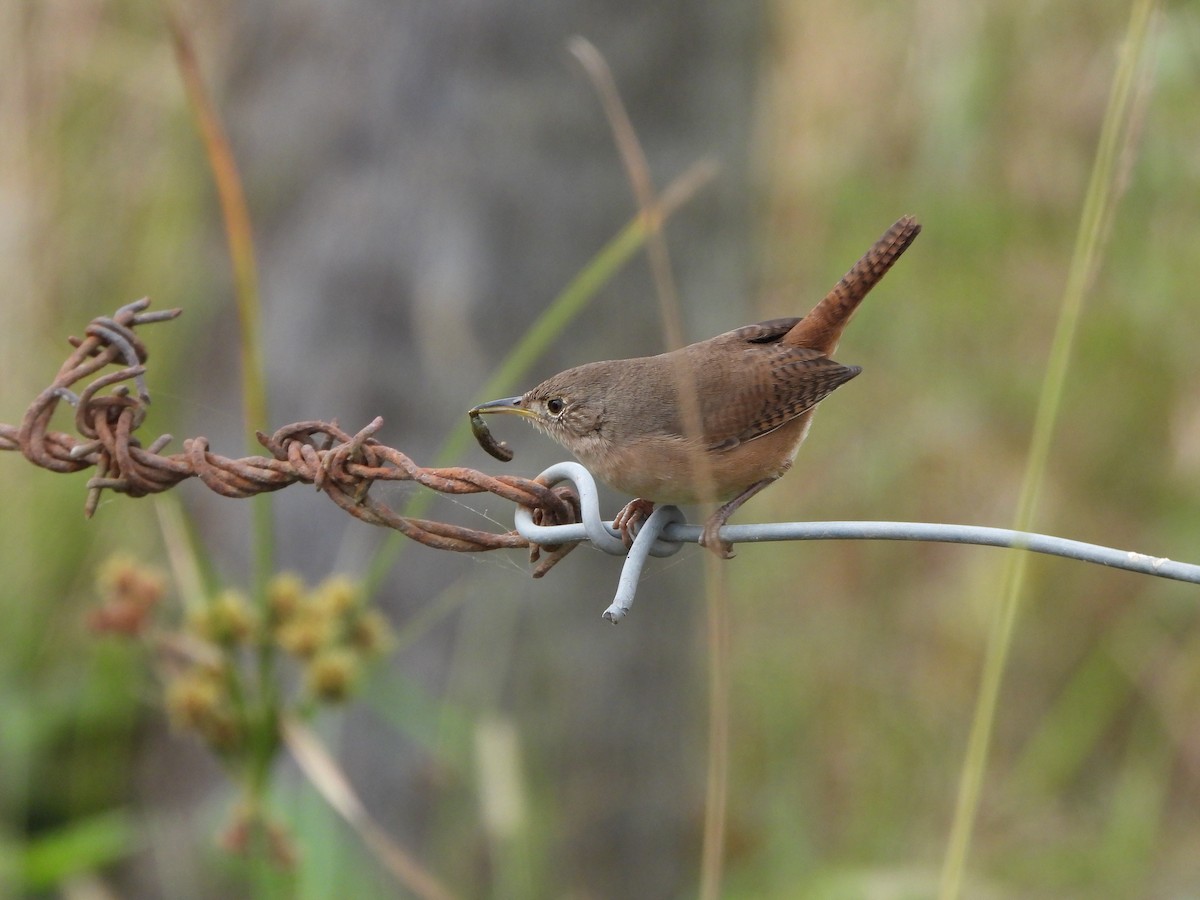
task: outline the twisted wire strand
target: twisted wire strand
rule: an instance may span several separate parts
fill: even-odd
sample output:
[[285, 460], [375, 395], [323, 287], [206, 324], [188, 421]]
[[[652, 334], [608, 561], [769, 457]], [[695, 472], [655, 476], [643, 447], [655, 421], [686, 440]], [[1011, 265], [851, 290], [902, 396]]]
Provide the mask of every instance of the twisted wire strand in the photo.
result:
[[[69, 473], [95, 467], [97, 471], [88, 481], [84, 515], [92, 516], [105, 489], [135, 497], [163, 492], [190, 478], [197, 478], [210, 490], [225, 497], [244, 498], [302, 483], [312, 484], [347, 513], [369, 524], [395, 529], [415, 541], [437, 549], [467, 552], [529, 547], [534, 577], [540, 577], [577, 545], [586, 541], [607, 553], [626, 556], [616, 595], [603, 617], [614, 624], [628, 615], [646, 559], [672, 555], [686, 542], [697, 542], [702, 531], [673, 506], [661, 506], [637, 532], [631, 548], [626, 548], [610, 521], [602, 519], [595, 480], [585, 468], [574, 462], [559, 463], [532, 480], [514, 476], [494, 476], [465, 467], [427, 468], [375, 439], [384, 422], [378, 417], [353, 435], [331, 422], [305, 420], [257, 437], [270, 455], [232, 459], [212, 452], [204, 436], [184, 440], [182, 453], [162, 454], [173, 437], [163, 434], [143, 448], [135, 433], [144, 421], [150, 397], [145, 377], [148, 350], [133, 329], [141, 325], [174, 320], [182, 310], [148, 311], [149, 299], [142, 298], [90, 323], [83, 339], [68, 338], [73, 348], [52, 383], [33, 400], [19, 427], [0, 423], [0, 450], [19, 451], [33, 464], [51, 471]], [[1200, 585], [1200, 566], [1048, 535], [981, 526], [901, 522], [788, 522], [723, 526], [720, 536], [731, 543], [835, 539], [928, 541], [985, 545], [1049, 554]], [[447, 495], [489, 492], [517, 505], [514, 531], [499, 533], [401, 515], [368, 493], [375, 481], [412, 481]], [[82, 439], [48, 428], [60, 400], [75, 407], [75, 426]], [[91, 378], [78, 394], [72, 387]], [[122, 367], [99, 375], [109, 365]]]
[[[73, 348], [52, 383], [34, 399], [18, 427], [0, 423], [0, 450], [19, 451], [34, 465], [54, 472], [71, 473], [94, 467], [97, 472], [88, 480], [84, 514], [92, 517], [105, 490], [140, 497], [168, 490], [193, 477], [221, 496], [240, 499], [302, 483], [312, 484], [346, 512], [371, 524], [392, 528], [421, 543], [439, 549], [467, 552], [530, 547], [538, 578], [575, 544], [534, 545], [515, 531], [499, 533], [401, 515], [368, 493], [375, 481], [411, 481], [446, 494], [491, 493], [529, 509], [538, 522], [547, 525], [575, 522], [578, 504], [569, 489], [515, 476], [492, 476], [465, 467], [423, 468], [400, 451], [377, 442], [375, 436], [384, 423], [378, 417], [355, 434], [346, 433], [335, 422], [309, 421], [293, 423], [258, 438], [269, 455], [231, 458], [212, 452], [205, 437], [186, 438], [179, 453], [162, 453], [173, 437], [163, 434], [144, 447], [135, 433], [143, 423], [150, 400], [146, 377], [147, 348], [135, 331], [138, 326], [172, 320], [182, 313], [179, 309], [148, 312], [149, 301], [146, 297], [119, 308], [113, 316], [96, 317], [87, 327], [84, 338], [68, 338]], [[50, 430], [51, 420], [62, 400], [74, 407], [74, 425], [80, 437]], [[120, 368], [100, 374], [111, 364]]]

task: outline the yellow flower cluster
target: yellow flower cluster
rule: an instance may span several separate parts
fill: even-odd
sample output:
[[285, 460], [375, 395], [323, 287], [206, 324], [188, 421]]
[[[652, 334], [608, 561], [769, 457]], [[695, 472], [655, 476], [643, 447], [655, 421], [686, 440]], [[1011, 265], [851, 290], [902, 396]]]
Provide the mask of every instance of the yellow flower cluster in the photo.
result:
[[360, 585], [347, 578], [335, 576], [306, 592], [296, 576], [282, 575], [274, 580], [268, 592], [268, 605], [271, 611], [273, 638], [279, 647], [302, 663], [305, 670], [306, 689], [313, 698], [325, 702], [336, 702], [347, 698], [356, 683], [365, 662], [385, 652], [391, 644], [392, 636], [386, 621], [378, 611], [364, 607]]
[[197, 661], [172, 678], [167, 687], [166, 704], [171, 720], [179, 728], [199, 734], [216, 752], [236, 752], [250, 726], [244, 714], [247, 710], [246, 681], [241, 670], [248, 654], [281, 651], [297, 663], [302, 677], [301, 705], [342, 702], [352, 694], [367, 661], [384, 653], [392, 643], [390, 628], [381, 614], [365, 605], [360, 585], [346, 577], [332, 577], [311, 589], [295, 574], [282, 573], [270, 581], [264, 606], [255, 608], [241, 591], [230, 589], [217, 594], [188, 617], [187, 633], [218, 649], [212, 660]]
[[256, 793], [282, 743], [281, 721], [314, 713], [319, 705], [345, 701], [353, 692], [368, 661], [387, 652], [395, 641], [385, 618], [366, 603], [360, 583], [339, 575], [310, 588], [297, 574], [277, 574], [256, 603], [238, 589], [223, 589], [191, 607], [181, 628], [167, 627], [161, 611], [167, 583], [163, 575], [126, 557], [117, 557], [104, 564], [96, 582], [103, 602], [88, 615], [96, 632], [138, 638], [153, 649], [165, 682], [165, 708], [173, 727], [199, 737], [231, 770], [241, 773], [253, 802], [248, 801], [227, 830], [222, 843], [233, 852], [245, 852], [253, 845], [265, 846], [271, 859], [286, 868], [295, 863], [295, 850], [285, 829], [268, 818]]
[[232, 698], [230, 672], [224, 665], [199, 664], [186, 670], [168, 681], [165, 694], [165, 703], [170, 721], [178, 730], [195, 732], [216, 752], [223, 755], [235, 754], [244, 746], [246, 731], [245, 722]]
[[89, 626], [96, 632], [131, 636], [141, 634], [150, 621], [153, 612], [165, 594], [166, 581], [161, 572], [141, 564], [128, 556], [118, 555], [110, 558], [102, 565], [97, 576], [97, 587], [103, 599], [101, 605], [90, 612], [88, 619]]

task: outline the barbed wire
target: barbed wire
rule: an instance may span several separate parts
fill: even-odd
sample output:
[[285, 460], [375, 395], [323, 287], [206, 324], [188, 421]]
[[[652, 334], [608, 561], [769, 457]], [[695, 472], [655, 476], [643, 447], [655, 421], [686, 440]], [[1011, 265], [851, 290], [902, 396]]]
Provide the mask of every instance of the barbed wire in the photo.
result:
[[[31, 404], [19, 428], [0, 423], [0, 450], [19, 450], [31, 463], [54, 472], [76, 472], [94, 466], [99, 472], [89, 479], [85, 515], [93, 515], [104, 489], [137, 497], [165, 491], [193, 476], [222, 497], [245, 498], [300, 482], [313, 485], [349, 514], [371, 524], [392, 528], [434, 549], [468, 552], [529, 547], [534, 577], [540, 577], [572, 549], [585, 541], [609, 554], [626, 556], [616, 594], [603, 618], [615, 624], [629, 613], [646, 559], [674, 555], [685, 542], [698, 542], [702, 528], [689, 524], [676, 506], [659, 506], [636, 533], [631, 548], [600, 514], [597, 485], [589, 472], [576, 462], [558, 463], [531, 480], [515, 476], [494, 476], [464, 467], [429, 468], [416, 465], [407, 455], [374, 439], [384, 422], [379, 416], [353, 436], [329, 422], [307, 421], [284, 426], [271, 435], [256, 434], [271, 455], [232, 459], [210, 452], [203, 436], [184, 440], [182, 454], [162, 455], [172, 438], [164, 434], [143, 448], [134, 433], [143, 422], [150, 399], [145, 379], [147, 350], [134, 331], [135, 326], [173, 320], [182, 310], [146, 312], [150, 302], [144, 298], [120, 308], [113, 316], [93, 319], [83, 339], [68, 338], [74, 349], [53, 381]], [[860, 521], [766, 523], [723, 526], [720, 536], [731, 543], [829, 539], [892, 540], [964, 543], [1028, 550], [1200, 585], [1200, 566], [1053, 536], [991, 527], [950, 524]], [[374, 481], [412, 481], [444, 494], [490, 493], [516, 504], [515, 531], [498, 533], [401, 515], [368, 494]], [[63, 399], [75, 408], [75, 427], [84, 440], [48, 428], [52, 416]], [[114, 363], [124, 367], [95, 378], [77, 395], [71, 387]]]
[[[221, 497], [244, 498], [281, 489], [298, 482], [312, 484], [347, 513], [370, 524], [391, 528], [418, 542], [437, 549], [467, 552], [530, 547], [534, 578], [543, 575], [575, 544], [532, 544], [515, 531], [499, 533], [402, 515], [367, 493], [375, 481], [412, 481], [444, 494], [492, 493], [530, 510], [541, 525], [578, 522], [578, 502], [571, 489], [515, 476], [492, 476], [466, 467], [422, 468], [401, 452], [374, 439], [384, 421], [379, 417], [352, 436], [334, 422], [300, 421], [258, 438], [270, 455], [230, 458], [211, 452], [206, 437], [185, 439], [182, 453], [163, 454], [173, 436], [163, 434], [144, 447], [134, 433], [144, 422], [150, 397], [145, 377], [148, 352], [135, 327], [172, 320], [182, 313], [177, 309], [148, 312], [149, 300], [144, 298], [119, 308], [112, 317], [97, 317], [87, 327], [84, 338], [68, 338], [74, 348], [52, 383], [32, 401], [19, 427], [0, 423], [0, 450], [19, 450], [31, 463], [53, 472], [72, 473], [95, 467], [98, 472], [88, 480], [84, 514], [91, 518], [105, 489], [135, 497], [163, 492], [194, 476]], [[74, 426], [81, 438], [50, 430], [50, 422], [61, 400], [74, 407]], [[122, 368], [96, 376], [77, 394], [74, 387], [114, 363]]]

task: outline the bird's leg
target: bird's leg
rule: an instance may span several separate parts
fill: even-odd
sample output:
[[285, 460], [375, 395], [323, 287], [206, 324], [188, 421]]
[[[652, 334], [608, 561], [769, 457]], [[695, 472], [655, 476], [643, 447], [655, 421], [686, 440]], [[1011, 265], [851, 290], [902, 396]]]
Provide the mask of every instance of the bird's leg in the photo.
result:
[[726, 524], [728, 518], [748, 500], [774, 482], [778, 478], [767, 478], [754, 483], [716, 510], [705, 523], [699, 542], [704, 547], [715, 553], [719, 558], [728, 559], [734, 556], [731, 543], [719, 537], [719, 529]]
[[626, 548], [632, 547], [633, 539], [631, 529], [638, 526], [644, 522], [654, 510], [655, 502], [640, 498], [633, 499], [618, 513], [613, 522], [613, 527], [619, 531]]

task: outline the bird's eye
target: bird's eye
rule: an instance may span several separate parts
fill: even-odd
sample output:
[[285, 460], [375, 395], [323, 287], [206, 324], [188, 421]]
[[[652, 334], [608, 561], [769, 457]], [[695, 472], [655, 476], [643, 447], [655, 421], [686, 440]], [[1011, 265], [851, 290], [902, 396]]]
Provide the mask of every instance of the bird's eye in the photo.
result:
[[546, 404], [546, 408], [549, 414], [556, 416], [562, 413], [566, 405], [565, 401], [561, 398], [555, 397], [548, 400]]

